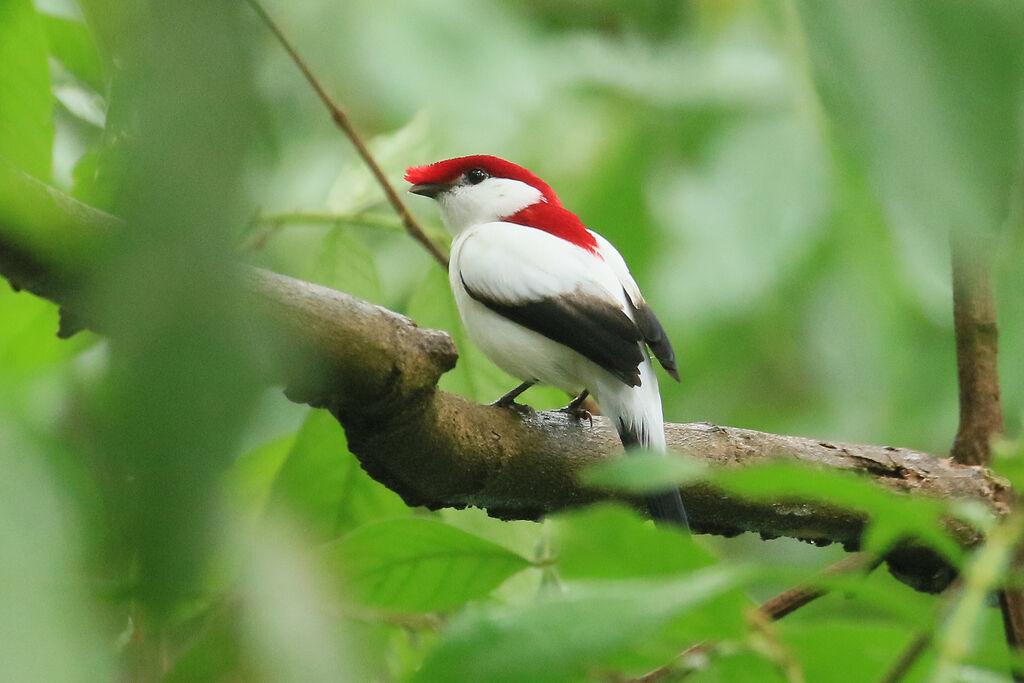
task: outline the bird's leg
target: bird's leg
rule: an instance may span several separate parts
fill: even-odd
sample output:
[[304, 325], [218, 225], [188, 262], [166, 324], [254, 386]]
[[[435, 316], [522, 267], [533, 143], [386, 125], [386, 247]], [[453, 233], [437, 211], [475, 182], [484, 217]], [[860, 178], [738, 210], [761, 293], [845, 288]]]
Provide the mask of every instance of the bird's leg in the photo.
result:
[[529, 407], [514, 403], [515, 399], [521, 394], [534, 385], [535, 381], [524, 382], [502, 396], [490, 405], [503, 408], [512, 408], [521, 411], [524, 409], [529, 409]]
[[579, 420], [587, 419], [592, 427], [593, 423], [592, 414], [582, 406], [589, 395], [589, 390], [585, 389], [577, 396], [564, 408], [559, 411], [565, 413], [572, 418]]

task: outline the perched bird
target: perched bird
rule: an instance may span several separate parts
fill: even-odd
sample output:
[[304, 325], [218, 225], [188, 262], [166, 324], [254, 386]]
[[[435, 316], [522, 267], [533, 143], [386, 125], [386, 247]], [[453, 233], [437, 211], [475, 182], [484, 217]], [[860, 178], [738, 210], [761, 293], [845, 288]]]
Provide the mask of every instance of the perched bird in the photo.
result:
[[[550, 186], [528, 170], [494, 156], [478, 155], [451, 159], [408, 169], [404, 179], [413, 184], [409, 192], [437, 200], [444, 223], [453, 236], [449, 273], [454, 296], [467, 333], [494, 363], [524, 382], [494, 403], [509, 408], [520, 393], [537, 383], [552, 385], [576, 397], [565, 410], [576, 415], [585, 414], [581, 407], [589, 392], [613, 423], [626, 450], [639, 447], [666, 451], [661, 398], [650, 351], [673, 378], [679, 380], [673, 349], [659, 321], [642, 296], [621, 255], [605, 238], [586, 228], [577, 216], [564, 207]], [[688, 525], [678, 488], [650, 494], [647, 505], [652, 518]]]

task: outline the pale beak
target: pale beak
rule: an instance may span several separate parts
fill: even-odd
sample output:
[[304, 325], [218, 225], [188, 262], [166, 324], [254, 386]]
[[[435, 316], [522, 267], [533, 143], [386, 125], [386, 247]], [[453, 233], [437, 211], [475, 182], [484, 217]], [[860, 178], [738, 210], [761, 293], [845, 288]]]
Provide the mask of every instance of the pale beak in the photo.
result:
[[408, 192], [434, 199], [440, 194], [450, 189], [451, 185], [447, 183], [420, 183], [412, 186]]

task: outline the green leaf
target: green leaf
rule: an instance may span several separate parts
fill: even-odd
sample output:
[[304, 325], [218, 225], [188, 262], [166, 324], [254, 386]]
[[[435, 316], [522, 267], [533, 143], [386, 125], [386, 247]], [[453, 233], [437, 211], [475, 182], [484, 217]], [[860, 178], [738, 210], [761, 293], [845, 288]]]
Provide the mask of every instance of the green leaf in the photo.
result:
[[864, 538], [865, 550], [882, 553], [894, 543], [905, 538], [915, 538], [931, 546], [956, 565], [963, 559], [963, 549], [944, 531], [942, 519], [948, 513], [944, 501], [888, 491], [866, 478], [853, 473], [806, 467], [791, 463], [780, 462], [761, 466], [712, 471], [711, 482], [744, 497], [756, 500], [815, 501], [869, 514], [869, 525]]
[[931, 546], [956, 565], [963, 560], [964, 552], [948, 535], [942, 525], [943, 516], [949, 514], [943, 501], [896, 493], [852, 472], [830, 471], [787, 463], [774, 463], [769, 465], [715, 472], [711, 480], [738, 495], [756, 500], [783, 500], [817, 502], [866, 513], [869, 517], [864, 536], [864, 550], [883, 553], [895, 543], [906, 538], [917, 539]]
[[627, 455], [606, 460], [587, 467], [581, 474], [581, 479], [584, 484], [606, 489], [631, 493], [640, 493], [675, 486], [697, 479], [707, 471], [707, 467], [696, 459], [673, 453], [639, 452], [631, 452]]
[[0, 556], [0, 634], [0, 681], [68, 681], [109, 680], [112, 675], [112, 651], [103, 634], [105, 627], [94, 605], [95, 588], [82, 572], [83, 546], [90, 535], [74, 516], [81, 515], [66, 486], [59, 486], [60, 479], [48, 465], [57, 453], [43, 449], [24, 427], [0, 411], [0, 495], [0, 536], [4, 549]]
[[362, 526], [328, 548], [330, 560], [337, 564], [347, 590], [362, 603], [378, 607], [411, 611], [428, 611], [455, 608], [468, 600], [483, 597], [508, 577], [529, 565], [527, 560], [503, 547], [437, 521], [415, 518], [378, 521]]
[[376, 255], [354, 229], [344, 226], [335, 226], [328, 231], [317, 255], [313, 272], [314, 281], [322, 284], [370, 301], [379, 302], [382, 298], [382, 288], [376, 264]]
[[777, 627], [803, 668], [808, 681], [879, 680], [892, 665], [914, 634], [901, 626], [862, 617], [832, 618], [825, 627], [819, 622], [801, 623], [797, 620], [782, 620]]
[[0, 79], [0, 158], [5, 158], [21, 169], [43, 180], [49, 180], [54, 129], [52, 113], [53, 105], [47, 61], [47, 47], [42, 23], [30, 0], [4, 0], [0, 5]]
[[226, 472], [226, 489], [232, 501], [237, 505], [245, 519], [251, 523], [262, 514], [276, 478], [289, 453], [293, 448], [296, 438], [292, 435], [282, 437], [249, 451], [237, 459]]
[[699, 669], [699, 673], [692, 679], [701, 683], [733, 683], [739, 681], [756, 681], [760, 683], [785, 683], [787, 680], [779, 670], [778, 666], [767, 659], [752, 652], [744, 651], [733, 653], [727, 651], [721, 655], [717, 655]]
[[328, 227], [321, 225], [312, 226], [295, 223], [275, 227], [262, 226], [259, 230], [272, 230], [272, 235], [261, 249], [247, 252], [247, 260], [253, 264], [315, 282], [376, 303], [384, 303], [376, 253], [370, 249], [358, 230], [341, 224]]
[[573, 680], [612, 657], [632, 649], [668, 623], [736, 586], [742, 576], [739, 572], [713, 568], [676, 580], [644, 580], [598, 581], [568, 585], [564, 594], [521, 607], [502, 606], [473, 609], [453, 621], [440, 645], [429, 657], [413, 680], [418, 682], [485, 681], [496, 683], [519, 681], [537, 683]]
[[298, 434], [274, 484], [271, 503], [283, 505], [306, 522], [308, 530], [324, 540], [336, 538], [340, 534], [368, 521], [384, 516], [409, 514], [409, 509], [396, 494], [369, 477], [349, 451], [343, 430], [334, 418], [325, 410], [311, 410]]
[[713, 565], [712, 557], [689, 536], [672, 529], [656, 526], [643, 520], [632, 510], [613, 504], [600, 504], [580, 510], [563, 513], [553, 517], [555, 533], [557, 564], [561, 576], [568, 580], [637, 578], [680, 574]]
[[[555, 518], [557, 570], [560, 576], [567, 580], [662, 578], [682, 575], [712, 566], [716, 560], [691, 536], [683, 534], [673, 528], [660, 527], [644, 520], [633, 510], [610, 504], [603, 504], [559, 515]], [[646, 649], [652, 652], [660, 651], [660, 658], [648, 664], [655, 665], [660, 661], [677, 653], [682, 643], [714, 638], [740, 638], [746, 630], [744, 612], [752, 607], [752, 601], [739, 590], [725, 592], [696, 609], [687, 611], [685, 617], [675, 620], [655, 638], [647, 638]]]
[[92, 333], [84, 332], [66, 340], [58, 339], [59, 315], [57, 307], [50, 302], [26, 292], [15, 292], [0, 281], [0, 308], [3, 312], [4, 324], [0, 326], [0, 376], [7, 381], [19, 377], [26, 377], [72, 357], [95, 342], [98, 338]]
[[[254, 677], [259, 680], [321, 682], [373, 680], [368, 674], [364, 645], [354, 639], [347, 629], [347, 623], [324, 607], [339, 604], [329, 581], [325, 581], [316, 552], [298, 541], [302, 537], [290, 528], [269, 524], [255, 543], [240, 586], [242, 612], [240, 621], [248, 663], [257, 665], [262, 675]], [[252, 680], [251, 674], [240, 678]]]
[[875, 571], [865, 575], [859, 573], [849, 574], [817, 575], [802, 583], [827, 590], [829, 595], [810, 606], [802, 609], [800, 618], [823, 623], [839, 620], [873, 619], [880, 623], [895, 624], [906, 630], [926, 631], [934, 621], [939, 604], [933, 596], [910, 589], [896, 579], [888, 571]]
[[1014, 489], [1021, 490], [1024, 486], [1024, 438], [1014, 441], [1002, 439], [996, 442], [993, 447], [993, 458], [992, 469], [998, 474], [1007, 478]]
[[50, 53], [60, 61], [68, 70], [98, 93], [103, 93], [105, 89], [103, 80], [100, 60], [92, 33], [86, 25], [78, 21], [42, 13], [41, 18], [49, 45]]

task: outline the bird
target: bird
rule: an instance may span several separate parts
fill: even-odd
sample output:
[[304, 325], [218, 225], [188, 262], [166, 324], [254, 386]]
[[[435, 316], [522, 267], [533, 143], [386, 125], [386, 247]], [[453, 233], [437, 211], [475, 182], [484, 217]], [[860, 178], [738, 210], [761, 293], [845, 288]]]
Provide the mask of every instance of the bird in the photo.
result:
[[[661, 323], [641, 293], [622, 256], [607, 239], [590, 229], [562, 203], [551, 187], [531, 171], [494, 155], [471, 155], [408, 168], [405, 175], [411, 193], [436, 200], [445, 226], [453, 236], [448, 277], [467, 336], [498, 366], [523, 382], [492, 404], [504, 408], [516, 407], [515, 398], [537, 383], [553, 386], [575, 397], [563, 410], [576, 417], [588, 415], [582, 406], [589, 394], [611, 420], [626, 451], [640, 448], [666, 452], [662, 402], [651, 354], [673, 379], [680, 381], [674, 351]], [[649, 493], [646, 500], [649, 515], [658, 523], [669, 523], [688, 529], [688, 520], [678, 487]]]

